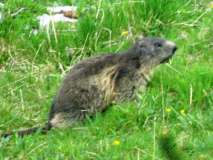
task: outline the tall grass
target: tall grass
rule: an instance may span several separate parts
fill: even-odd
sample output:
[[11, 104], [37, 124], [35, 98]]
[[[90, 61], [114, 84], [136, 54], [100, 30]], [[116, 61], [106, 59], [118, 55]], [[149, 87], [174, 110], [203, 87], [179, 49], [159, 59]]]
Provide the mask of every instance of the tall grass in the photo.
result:
[[[76, 48], [75, 52], [79, 53], [82, 48], [82, 43], [85, 55], [90, 55], [96, 52], [107, 51], [114, 51], [121, 42], [126, 42], [127, 38], [121, 38], [121, 33], [124, 31], [129, 31], [133, 35], [141, 34], [150, 36], [161, 35], [168, 36], [166, 35], [174, 30], [185, 28], [191, 28], [191, 25], [197, 25], [196, 20], [203, 12], [202, 8], [198, 5], [203, 4], [203, 0], [199, 2], [182, 0], [178, 1], [154, 0], [146, 1], [131, 1], [126, 0], [122, 1], [114, 1], [110, 3], [107, 1], [91, 1], [85, 6], [79, 9], [80, 18], [76, 28], [76, 32], [72, 33], [60, 34], [60, 30], [57, 35], [59, 43], [56, 43], [54, 39], [54, 35], [52, 35], [51, 42], [48, 42], [45, 32], [35, 36], [31, 33], [33, 29], [38, 28], [38, 23], [35, 16], [45, 12], [44, 6], [39, 4], [35, 5], [29, 1], [25, 2], [25, 1], [16, 2], [10, 1], [7, 3], [6, 14], [15, 12], [20, 7], [26, 8], [24, 12], [12, 19], [9, 14], [2, 25], [1, 35], [8, 39], [9, 43], [13, 43], [15, 38], [16, 41], [20, 41], [19, 46], [21, 48], [26, 48], [32, 58], [36, 51], [29, 52], [29, 50], [36, 50], [43, 41], [43, 44], [38, 54], [38, 62], [40, 62], [47, 57], [51, 59], [52, 55], [47, 51], [50, 47], [55, 50], [59, 61], [61, 63], [67, 62], [67, 55], [65, 50], [65, 46]], [[78, 2], [80, 7], [86, 2]], [[118, 48], [125, 48], [125, 44], [124, 46]]]

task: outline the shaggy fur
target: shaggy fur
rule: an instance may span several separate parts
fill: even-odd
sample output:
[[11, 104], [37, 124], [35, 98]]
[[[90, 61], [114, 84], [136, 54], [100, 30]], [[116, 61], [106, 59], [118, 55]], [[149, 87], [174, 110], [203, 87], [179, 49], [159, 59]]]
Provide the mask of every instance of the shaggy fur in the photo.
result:
[[[176, 45], [172, 42], [157, 38], [143, 38], [137, 40], [133, 47], [126, 51], [115, 54], [110, 54], [93, 57], [86, 59], [75, 65], [73, 67], [66, 76], [57, 94], [54, 99], [49, 115], [49, 118], [46, 126], [40, 129], [44, 133], [52, 128], [68, 127], [77, 121], [83, 120], [86, 116], [90, 116], [103, 111], [113, 102], [117, 103], [134, 98], [135, 92], [141, 87], [145, 88], [149, 80], [149, 74], [152, 69], [158, 65], [165, 62], [172, 57], [176, 49]], [[38, 127], [17, 132], [19, 136], [23, 136], [37, 131]], [[6, 137], [12, 134], [12, 133], [2, 135]]]

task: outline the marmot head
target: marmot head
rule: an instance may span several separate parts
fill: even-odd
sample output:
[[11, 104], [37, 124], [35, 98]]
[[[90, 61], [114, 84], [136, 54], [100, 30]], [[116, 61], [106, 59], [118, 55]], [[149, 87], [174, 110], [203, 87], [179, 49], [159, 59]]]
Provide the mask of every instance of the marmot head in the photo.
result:
[[173, 42], [159, 38], [151, 38], [147, 37], [145, 38], [141, 38], [137, 40], [133, 48], [136, 50], [136, 54], [139, 55], [141, 63], [142, 65], [143, 63], [150, 66], [151, 68], [156, 66], [162, 63], [168, 62], [168, 61], [174, 54], [177, 49], [176, 44]]

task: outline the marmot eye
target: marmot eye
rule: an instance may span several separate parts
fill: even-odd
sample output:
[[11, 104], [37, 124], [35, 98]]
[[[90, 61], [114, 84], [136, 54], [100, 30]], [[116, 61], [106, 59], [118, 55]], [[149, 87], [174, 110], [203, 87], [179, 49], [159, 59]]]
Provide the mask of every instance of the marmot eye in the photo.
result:
[[140, 48], [145, 48], [147, 46], [144, 44], [140, 44]]
[[162, 43], [157, 42], [155, 43], [154, 44], [155, 47], [160, 47], [158, 48], [162, 47]]

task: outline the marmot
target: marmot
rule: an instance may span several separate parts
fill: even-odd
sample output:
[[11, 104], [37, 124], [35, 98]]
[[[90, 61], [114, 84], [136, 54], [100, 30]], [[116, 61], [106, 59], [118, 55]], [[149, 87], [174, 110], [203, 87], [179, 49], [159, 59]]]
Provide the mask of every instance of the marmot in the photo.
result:
[[[52, 128], [57, 128], [70, 126], [77, 121], [83, 120], [86, 116], [90, 116], [103, 111], [113, 102], [117, 103], [134, 98], [135, 93], [138, 88], [146, 86], [149, 81], [149, 74], [151, 70], [160, 64], [168, 61], [174, 54], [177, 48], [175, 43], [159, 38], [153, 38], [148, 37], [144, 38], [139, 38], [131, 48], [126, 51], [115, 54], [109, 54], [93, 57], [83, 60], [74, 66], [67, 74], [58, 92], [53, 101], [49, 114], [48, 122], [46, 124], [43, 128], [36, 127], [24, 130], [18, 131], [17, 135], [22, 136], [36, 132], [38, 130], [45, 133]], [[13, 132], [1, 135], [4, 137], [10, 136]]]

